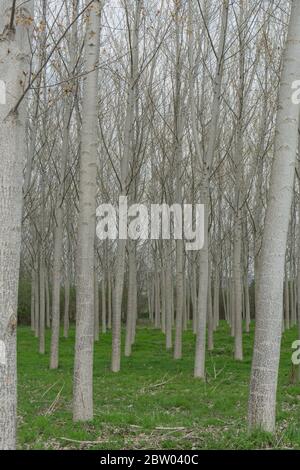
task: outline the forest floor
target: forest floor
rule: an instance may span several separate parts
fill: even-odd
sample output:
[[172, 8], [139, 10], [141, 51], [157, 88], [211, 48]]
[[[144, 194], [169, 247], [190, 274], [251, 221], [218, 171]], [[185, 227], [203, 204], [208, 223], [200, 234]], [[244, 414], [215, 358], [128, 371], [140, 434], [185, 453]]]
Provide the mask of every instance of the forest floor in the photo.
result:
[[106, 333], [95, 346], [94, 379], [94, 422], [76, 424], [72, 423], [72, 390], [74, 339], [75, 330], [71, 329], [69, 339], [60, 339], [60, 366], [58, 370], [48, 370], [50, 331], [47, 332], [47, 353], [43, 356], [38, 353], [38, 341], [28, 327], [18, 327], [18, 447], [22, 449], [218, 449], [290, 448], [300, 449], [300, 384], [294, 384], [291, 362], [292, 343], [297, 337], [296, 328], [284, 333], [282, 348], [278, 396], [277, 419], [277, 431], [274, 436], [259, 432], [250, 435], [247, 431], [247, 403], [253, 333], [244, 335], [244, 362], [233, 361], [233, 340], [230, 336], [228, 326], [223, 322], [215, 335], [215, 350], [207, 355], [207, 382], [193, 379], [194, 338], [191, 330], [184, 333], [183, 360], [173, 360], [171, 352], [165, 352], [164, 337], [160, 331], [144, 327], [138, 329], [132, 357], [122, 359], [122, 371], [116, 375], [110, 371], [111, 334]]

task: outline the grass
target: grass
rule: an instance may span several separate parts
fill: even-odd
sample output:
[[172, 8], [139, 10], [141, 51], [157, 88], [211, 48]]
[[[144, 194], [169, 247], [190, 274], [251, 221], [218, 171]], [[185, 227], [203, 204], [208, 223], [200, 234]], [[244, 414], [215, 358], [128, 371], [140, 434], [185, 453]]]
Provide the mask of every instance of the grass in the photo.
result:
[[50, 332], [47, 332], [47, 353], [43, 356], [38, 353], [38, 342], [28, 327], [18, 327], [18, 448], [23, 449], [227, 449], [289, 448], [300, 449], [300, 385], [291, 383], [291, 344], [297, 337], [296, 329], [286, 332], [283, 339], [278, 393], [277, 430], [275, 435], [258, 432], [253, 434], [247, 433], [247, 403], [253, 333], [244, 335], [244, 362], [236, 362], [233, 358], [233, 342], [226, 324], [222, 323], [215, 335], [215, 350], [207, 355], [207, 382], [193, 379], [194, 338], [191, 331], [184, 332], [183, 359], [174, 362], [171, 352], [165, 352], [164, 337], [160, 331], [144, 327], [138, 329], [132, 357], [122, 359], [122, 371], [116, 375], [110, 371], [111, 334], [105, 334], [95, 346], [94, 375], [94, 421], [86, 423], [72, 423], [72, 385], [74, 338], [74, 328], [71, 329], [69, 339], [60, 339], [60, 368], [54, 371], [48, 369]]

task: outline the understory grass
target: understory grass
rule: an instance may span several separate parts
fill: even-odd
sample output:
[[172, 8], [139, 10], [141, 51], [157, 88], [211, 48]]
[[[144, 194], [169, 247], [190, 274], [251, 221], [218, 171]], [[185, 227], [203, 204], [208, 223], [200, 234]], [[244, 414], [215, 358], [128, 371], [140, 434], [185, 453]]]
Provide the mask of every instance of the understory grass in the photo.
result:
[[111, 334], [100, 335], [100, 342], [95, 343], [94, 366], [94, 421], [86, 423], [72, 423], [72, 388], [75, 330], [71, 327], [69, 339], [60, 338], [60, 367], [56, 370], [49, 370], [49, 349], [50, 331], [46, 336], [46, 355], [38, 354], [38, 341], [28, 327], [18, 327], [18, 448], [23, 449], [227, 449], [276, 449], [289, 448], [300, 449], [300, 385], [295, 382], [291, 363], [292, 343], [297, 337], [296, 329], [289, 330], [283, 337], [278, 391], [277, 430], [274, 435], [258, 432], [249, 434], [247, 430], [247, 403], [253, 339], [253, 325], [250, 334], [244, 334], [244, 361], [236, 362], [233, 358], [233, 339], [226, 324], [222, 322], [214, 337], [215, 348], [206, 358], [207, 378], [205, 382], [193, 378], [194, 337], [191, 331], [184, 332], [183, 342], [183, 359], [175, 361], [171, 352], [165, 350], [163, 333], [152, 328], [142, 327], [137, 328], [136, 340], [131, 358], [122, 357], [121, 373], [110, 372]]

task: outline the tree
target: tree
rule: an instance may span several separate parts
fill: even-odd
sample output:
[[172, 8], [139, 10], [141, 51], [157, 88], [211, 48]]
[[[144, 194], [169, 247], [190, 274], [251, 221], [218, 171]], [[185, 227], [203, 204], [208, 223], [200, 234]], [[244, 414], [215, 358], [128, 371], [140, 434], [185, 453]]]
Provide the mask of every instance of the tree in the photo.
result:
[[[59, 360], [59, 340], [60, 318], [60, 304], [61, 272], [63, 249], [63, 205], [65, 197], [66, 185], [66, 176], [69, 148], [69, 130], [73, 108], [73, 103], [71, 91], [75, 85], [72, 81], [70, 84], [70, 90], [65, 90], [65, 97], [63, 107], [62, 147], [60, 160], [59, 193], [56, 204], [55, 213], [54, 243], [53, 256], [53, 271], [52, 294], [52, 330], [51, 341], [50, 368], [55, 370], [58, 366]], [[71, 43], [73, 47], [71, 53], [69, 69], [74, 71], [75, 63], [75, 55], [76, 21], [74, 21], [78, 12], [78, 3], [76, 0], [73, 5], [72, 19], [74, 23], [72, 29], [72, 36]], [[67, 307], [69, 301], [68, 298], [69, 293], [65, 290], [65, 307]], [[69, 312], [65, 311], [65, 334], [67, 330], [66, 319]]]
[[96, 174], [97, 138], [97, 93], [98, 79], [97, 66], [99, 57], [100, 39], [100, 8], [102, 3], [98, 0], [94, 0], [88, 9], [86, 34], [85, 39], [85, 60], [84, 67], [86, 74], [83, 92], [83, 101], [81, 141], [80, 177], [79, 192], [79, 215], [78, 226], [76, 288], [76, 339], [75, 346], [73, 404], [73, 417], [75, 421], [83, 421], [92, 419], [93, 415], [93, 356], [94, 334], [94, 251], [95, 229], [96, 197]]
[[[125, 8], [130, 54], [130, 69], [128, 78], [128, 85], [126, 106], [126, 113], [124, 129], [124, 147], [120, 165], [121, 169], [120, 174], [120, 196], [126, 196], [131, 183], [131, 176], [130, 172], [134, 154], [134, 134], [136, 111], [136, 96], [138, 81], [138, 40], [139, 24], [143, 1], [137, 0], [134, 10], [134, 16], [131, 26], [129, 20], [129, 13], [125, 2]], [[123, 294], [125, 266], [126, 252], [126, 239], [119, 239], [117, 247], [116, 269], [115, 282], [115, 306], [113, 310], [112, 327], [112, 353], [111, 368], [114, 373], [120, 371], [121, 357], [121, 314]]]
[[24, 101], [16, 110], [16, 105], [23, 93], [24, 86], [29, 77], [30, 49], [31, 28], [33, 20], [33, 5], [31, 0], [17, 9], [14, 1], [1, 0], [0, 5], [0, 78], [1, 82], [0, 117], [0, 339], [4, 356], [0, 366], [0, 449], [14, 449], [16, 445], [16, 409], [17, 405], [16, 392], [16, 337], [17, 315], [17, 301], [21, 239], [22, 187], [22, 176], [24, 163], [26, 106]]
[[292, 101], [294, 82], [299, 79], [300, 73], [300, 2], [296, 1], [292, 3], [287, 40], [284, 54], [279, 94], [279, 99], [274, 148], [274, 158], [272, 169], [262, 248], [257, 301], [255, 336], [250, 388], [249, 407], [249, 424], [251, 428], [261, 428], [267, 431], [274, 431], [275, 423], [276, 397], [282, 327], [282, 308], [285, 256], [290, 213], [292, 200], [298, 137], [299, 114], [300, 106]]

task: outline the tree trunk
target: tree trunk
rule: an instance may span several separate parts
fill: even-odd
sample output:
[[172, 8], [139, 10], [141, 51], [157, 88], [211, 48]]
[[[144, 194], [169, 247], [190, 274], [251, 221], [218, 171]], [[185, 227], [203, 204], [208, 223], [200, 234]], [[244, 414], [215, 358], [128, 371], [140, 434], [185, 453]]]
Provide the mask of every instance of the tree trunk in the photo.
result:
[[[32, 17], [32, 2], [28, 2], [16, 11], [11, 26], [11, 1], [2, 0], [0, 4], [0, 79], [4, 84], [2, 91], [4, 95], [0, 102], [0, 293], [0, 334], [1, 348], [4, 352], [4, 356], [0, 369], [0, 450], [16, 449], [16, 412], [17, 408], [16, 387], [17, 382], [16, 371], [16, 338], [18, 289], [21, 237], [22, 191], [22, 173], [24, 161], [26, 108], [23, 100], [18, 109], [14, 109], [22, 95], [25, 77], [29, 76], [30, 45], [28, 40], [31, 36], [31, 27], [24, 26], [33, 23], [27, 19]], [[16, 21], [16, 15], [27, 21]]]
[[284, 285], [285, 285], [284, 305], [285, 326], [285, 328], [287, 331], [290, 327], [290, 311], [289, 292], [289, 281], [287, 272], [286, 271], [286, 276]]
[[60, 188], [55, 212], [56, 218], [56, 223], [54, 231], [54, 243], [53, 266], [52, 295], [52, 327], [51, 342], [50, 365], [50, 369], [55, 369], [58, 367], [59, 359], [59, 341], [60, 319], [60, 301], [61, 279], [61, 273], [63, 253], [63, 203], [65, 194], [65, 176], [68, 158], [69, 140], [69, 124], [72, 113], [72, 104], [69, 96], [66, 96], [64, 106], [63, 132], [62, 153], [62, 158], [60, 170]]
[[35, 270], [36, 269], [32, 268], [31, 277], [31, 330], [34, 331], [35, 327], [35, 277], [36, 275]]
[[[94, 280], [94, 339], [95, 341], [99, 341], [99, 288], [97, 270], [95, 265]], [[95, 256], [96, 258], [96, 253]], [[95, 262], [96, 264], [96, 259]]]
[[172, 278], [171, 265], [172, 247], [170, 241], [166, 241], [167, 248], [166, 265], [166, 290], [167, 294], [166, 305], [166, 349], [168, 350], [172, 348], [172, 304], [171, 300], [172, 290]]
[[106, 327], [107, 323], [106, 316], [106, 281], [105, 277], [103, 277], [101, 285], [102, 289], [102, 294], [101, 298], [102, 302], [101, 314], [102, 324], [102, 333], [106, 333]]
[[260, 279], [256, 320], [254, 348], [252, 366], [249, 403], [249, 425], [253, 428], [261, 428], [266, 431], [274, 432], [275, 426], [276, 397], [282, 324], [282, 306], [285, 256], [293, 191], [293, 187], [298, 138], [299, 114], [299, 105], [291, 102], [292, 88], [293, 82], [299, 79], [300, 71], [300, 2], [293, 2], [290, 19], [286, 48], [284, 54], [279, 94], [279, 102], [276, 126], [274, 159], [272, 169], [261, 257]]
[[46, 327], [49, 328], [50, 328], [51, 324], [50, 309], [50, 295], [49, 278], [48, 273], [46, 268], [45, 277], [45, 300], [46, 318]]
[[111, 368], [113, 372], [119, 372], [120, 368], [121, 358], [121, 313], [123, 293], [124, 277], [125, 268], [126, 240], [118, 240], [117, 254], [116, 263], [116, 273], [114, 295], [114, 302], [112, 322], [112, 355]]
[[219, 266], [216, 266], [215, 276], [214, 279], [213, 300], [213, 312], [214, 326], [214, 330], [215, 332], [219, 325], [219, 321], [220, 313], [219, 315], [220, 307], [220, 301], [219, 303], [220, 295], [220, 285], [219, 270]]
[[52, 329], [51, 340], [50, 363], [50, 369], [55, 369], [58, 367], [59, 355], [59, 340], [60, 318], [60, 290], [61, 268], [63, 233], [63, 217], [62, 208], [58, 207], [56, 211], [56, 225], [54, 233], [54, 244], [53, 267], [52, 294]]
[[112, 292], [111, 283], [112, 283], [110, 271], [108, 273], [108, 312], [107, 326], [109, 330], [111, 330], [112, 324]]
[[64, 294], [64, 328], [63, 332], [64, 338], [68, 338], [69, 326], [69, 318], [70, 298], [70, 285], [69, 274], [67, 271], [65, 275]]
[[214, 322], [212, 306], [212, 296], [211, 281], [210, 266], [209, 266], [208, 287], [208, 303], [207, 307], [208, 327], [208, 336], [207, 345], [208, 351], [213, 351], [214, 347], [214, 341], [213, 337], [214, 327]]
[[[39, 288], [39, 268], [38, 263], [37, 261], [35, 267], [36, 265], [35, 280], [35, 284], [34, 288], [35, 292], [35, 337], [38, 338], [39, 334]], [[39, 256], [40, 255], [37, 255], [37, 259]]]
[[208, 219], [208, 203], [209, 199], [208, 194], [208, 175], [206, 168], [203, 177], [202, 198], [205, 208], [205, 215], [204, 232], [205, 234], [204, 245], [200, 252], [199, 284], [198, 295], [198, 311], [197, 326], [196, 347], [195, 354], [194, 377], [204, 379], [205, 377], [205, 363], [206, 341], [207, 304], [208, 294]]
[[84, 80], [81, 141], [80, 179], [79, 188], [79, 206], [76, 279], [76, 332], [74, 369], [73, 410], [73, 420], [78, 421], [85, 421], [93, 418], [93, 358], [94, 336], [94, 251], [95, 229], [96, 193], [97, 123], [98, 119], [97, 95], [98, 85], [98, 77], [97, 66], [99, 57], [100, 39], [100, 0], [94, 0], [89, 9], [85, 42], [85, 60], [84, 69], [87, 73]]
[[45, 263], [43, 249], [40, 254], [39, 278], [39, 335], [39, 353], [44, 355], [45, 351], [45, 295]]
[[131, 239], [128, 244], [128, 251], [129, 249], [128, 258], [129, 269], [128, 292], [127, 313], [126, 326], [125, 349], [125, 356], [128, 357], [131, 355], [131, 348], [133, 341], [133, 332], [134, 328], [133, 325], [135, 321], [136, 315], [135, 309], [137, 304], [136, 303], [136, 285], [137, 281], [136, 276], [137, 276], [136, 269], [135, 247]]

